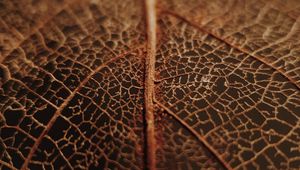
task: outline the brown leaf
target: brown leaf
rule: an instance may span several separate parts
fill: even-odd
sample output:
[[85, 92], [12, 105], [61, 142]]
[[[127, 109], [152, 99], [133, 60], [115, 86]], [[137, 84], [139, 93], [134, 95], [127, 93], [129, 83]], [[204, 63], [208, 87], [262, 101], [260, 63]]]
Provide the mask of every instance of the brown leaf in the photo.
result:
[[300, 5], [299, 0], [273, 1], [253, 0], [164, 0], [155, 2], [155, 0], [72, 0], [4, 0], [0, 5], [0, 156], [0, 169], [300, 169], [300, 89], [299, 30]]

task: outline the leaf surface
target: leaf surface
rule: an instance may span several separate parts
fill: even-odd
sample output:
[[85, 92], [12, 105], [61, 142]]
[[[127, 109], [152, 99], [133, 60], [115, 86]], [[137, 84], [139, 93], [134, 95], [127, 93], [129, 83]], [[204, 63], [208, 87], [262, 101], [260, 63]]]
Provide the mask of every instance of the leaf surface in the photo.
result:
[[7, 1], [0, 2], [0, 114], [0, 163], [1, 169], [183, 169], [300, 169], [300, 85], [299, 34], [299, 16], [300, 4], [297, 0], [279, 1], [214, 0], [210, 1], [198, 0], [174, 0], [152, 1], [129, 0], [37, 1], [33, 0]]

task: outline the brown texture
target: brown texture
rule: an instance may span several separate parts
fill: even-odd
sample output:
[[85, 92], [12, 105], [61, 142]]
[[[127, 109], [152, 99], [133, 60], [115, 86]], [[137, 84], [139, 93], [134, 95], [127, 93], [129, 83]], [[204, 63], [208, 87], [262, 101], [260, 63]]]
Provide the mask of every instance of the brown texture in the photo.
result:
[[300, 2], [296, 0], [281, 1], [277, 0], [160, 0], [81, 0], [0, 0], [0, 169], [183, 169], [300, 169], [300, 69], [299, 32]]

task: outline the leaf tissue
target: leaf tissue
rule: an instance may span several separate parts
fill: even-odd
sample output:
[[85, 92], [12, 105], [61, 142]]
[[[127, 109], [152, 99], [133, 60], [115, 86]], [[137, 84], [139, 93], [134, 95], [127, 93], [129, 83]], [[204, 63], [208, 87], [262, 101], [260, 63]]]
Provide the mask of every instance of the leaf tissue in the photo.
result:
[[300, 0], [294, 0], [98, 0], [0, 0], [0, 169], [147, 169], [151, 170], [190, 169], [245, 169], [280, 170], [300, 169]]

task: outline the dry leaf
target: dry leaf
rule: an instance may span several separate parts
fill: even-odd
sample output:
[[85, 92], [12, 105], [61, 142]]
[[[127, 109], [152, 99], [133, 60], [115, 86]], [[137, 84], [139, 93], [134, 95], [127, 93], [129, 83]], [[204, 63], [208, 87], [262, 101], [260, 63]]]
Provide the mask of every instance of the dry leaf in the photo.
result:
[[0, 2], [0, 134], [0, 169], [300, 169], [300, 36], [300, 2], [296, 0], [248, 0], [163, 0], [159, 1], [147, 0], [4, 0]]

